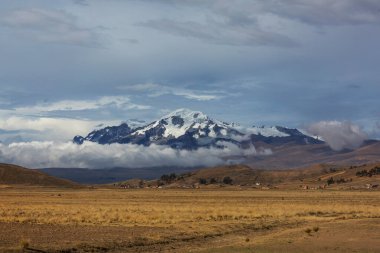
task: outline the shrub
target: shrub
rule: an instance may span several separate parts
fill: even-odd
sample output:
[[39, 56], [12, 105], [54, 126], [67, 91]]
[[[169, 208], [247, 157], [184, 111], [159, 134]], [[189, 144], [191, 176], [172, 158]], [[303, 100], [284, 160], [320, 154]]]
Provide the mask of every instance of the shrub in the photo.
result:
[[308, 229], [305, 229], [305, 232], [310, 235], [312, 231], [310, 228], [306, 228]]
[[207, 180], [203, 178], [200, 178], [199, 181], [200, 184], [207, 184]]
[[214, 178], [211, 178], [210, 180], [210, 184], [216, 184], [217, 182], [218, 181]]
[[330, 177], [327, 181], [327, 183], [328, 185], [336, 183], [335, 182], [333, 178], [334, 177]]
[[170, 178], [170, 176], [166, 174], [163, 175], [159, 178], [163, 181], [168, 182]]
[[319, 230], [319, 227], [313, 227], [313, 231], [316, 232], [320, 231]]
[[228, 176], [223, 178], [223, 183], [226, 184], [232, 184], [233, 180]]
[[21, 248], [24, 249], [28, 249], [30, 245], [30, 240], [26, 239], [21, 239], [20, 244]]
[[368, 171], [366, 170], [364, 170], [356, 172], [356, 176], [361, 177], [367, 176], [368, 177], [372, 177], [374, 175], [380, 175], [380, 167], [377, 167], [377, 166], [373, 168]]
[[341, 178], [336, 181], [337, 184], [346, 183], [347, 181], [343, 178]]
[[169, 176], [169, 178], [171, 181], [176, 179], [177, 177], [178, 176], [174, 173], [171, 173]]
[[177, 175], [175, 173], [171, 173], [170, 175], [165, 174], [160, 177], [160, 180], [166, 183], [170, 183], [175, 180], [177, 179]]

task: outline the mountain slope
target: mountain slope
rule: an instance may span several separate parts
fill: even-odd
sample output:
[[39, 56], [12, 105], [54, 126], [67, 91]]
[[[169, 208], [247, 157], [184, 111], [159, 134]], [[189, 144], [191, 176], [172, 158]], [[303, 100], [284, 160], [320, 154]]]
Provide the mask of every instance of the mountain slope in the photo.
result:
[[256, 127], [246, 128], [212, 119], [201, 112], [184, 109], [179, 109], [151, 123], [141, 127], [131, 128], [126, 124], [112, 127], [108, 127], [98, 130], [92, 132], [85, 137], [77, 136], [73, 138], [74, 143], [81, 144], [85, 141], [96, 142], [100, 144], [106, 144], [119, 143], [123, 144], [128, 143], [143, 145], [148, 146], [152, 144], [163, 145], [167, 145], [179, 149], [196, 149], [202, 147], [215, 147], [222, 148], [227, 143], [231, 143], [243, 147], [248, 147], [256, 142], [262, 142], [273, 145], [279, 145], [291, 142], [298, 144], [312, 144], [321, 143], [321, 141], [306, 135], [296, 129], [291, 129], [283, 127]]
[[75, 183], [68, 180], [57, 178], [46, 174], [36, 170], [28, 169], [19, 166], [7, 164], [0, 164], [0, 184], [11, 185], [25, 185], [40, 186], [63, 187], [80, 187], [80, 185]]
[[[245, 164], [256, 168], [265, 169], [281, 169], [298, 168], [308, 166], [319, 163], [332, 163], [340, 165], [357, 165], [367, 163], [380, 162], [380, 142], [373, 140], [371, 141], [366, 141], [362, 146], [355, 150], [350, 150], [334, 151], [326, 144], [302, 145], [296, 145], [289, 143], [277, 146], [271, 146], [272, 155], [264, 157], [254, 156], [247, 157]], [[268, 147], [268, 145], [264, 143], [256, 143], [256, 148], [264, 147]]]
[[[155, 181], [146, 181], [143, 185], [156, 185], [164, 183], [165, 187], [190, 187], [196, 185], [202, 185], [205, 187], [219, 187], [222, 185], [235, 185], [260, 188], [263, 187], [272, 187], [288, 189], [299, 189], [305, 186], [312, 188], [330, 188], [353, 189], [365, 189], [369, 185], [378, 186], [373, 189], [379, 189], [380, 179], [380, 163], [374, 164], [365, 164], [357, 166], [342, 166], [330, 164], [317, 164], [299, 169], [277, 170], [265, 170], [253, 169], [245, 165], [220, 166], [211, 168], [202, 169], [176, 176], [170, 180], [166, 180], [164, 176]], [[372, 170], [372, 175], [365, 174]], [[332, 182], [328, 183], [329, 179]]]

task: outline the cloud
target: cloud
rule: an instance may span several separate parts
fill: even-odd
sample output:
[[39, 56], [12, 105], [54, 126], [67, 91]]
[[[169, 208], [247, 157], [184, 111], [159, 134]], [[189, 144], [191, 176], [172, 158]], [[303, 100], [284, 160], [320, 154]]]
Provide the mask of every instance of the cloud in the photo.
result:
[[365, 0], [361, 1], [353, 0], [296, 0], [280, 1], [270, 0], [263, 3], [261, 7], [265, 11], [271, 12], [280, 16], [301, 21], [302, 22], [313, 25], [351, 25], [372, 24], [376, 24], [380, 23], [380, 17], [379, 12], [380, 6], [380, 2], [376, 0]]
[[146, 27], [165, 32], [177, 36], [195, 38], [205, 42], [222, 45], [241, 46], [269, 46], [292, 47], [298, 45], [292, 39], [282, 34], [272, 31], [262, 29], [256, 24], [252, 24], [248, 26], [236, 26], [232, 23], [221, 22], [213, 20], [202, 23], [194, 21], [183, 21], [167, 19], [156, 19], [138, 23], [137, 25]]
[[338, 151], [344, 149], [353, 149], [357, 148], [368, 138], [367, 134], [362, 131], [360, 127], [349, 122], [329, 121], [322, 121], [310, 125], [307, 129], [307, 132], [313, 135], [319, 136], [334, 150]]
[[[11, 116], [6, 118], [2, 117], [0, 120], [0, 136], [4, 142], [5, 138], [9, 138], [13, 136], [22, 136], [23, 139], [42, 140], [55, 140], [64, 141], [71, 140], [75, 135], [82, 134], [86, 134], [91, 131], [102, 122], [98, 121], [82, 120], [63, 118], [33, 117]], [[108, 122], [114, 124], [121, 123], [119, 122]]]
[[[135, 104], [128, 97], [122, 96], [104, 96], [96, 99], [80, 100], [62, 100], [50, 103], [46, 102], [33, 105], [3, 109], [0, 109], [0, 141], [6, 142], [16, 136], [20, 136], [26, 140], [52, 140], [65, 141], [70, 140], [76, 135], [81, 135], [86, 134], [94, 129], [99, 125], [103, 123], [107, 125], [116, 125], [120, 124], [121, 120], [115, 120], [112, 116], [105, 120], [104, 115], [108, 115], [119, 111], [122, 116], [126, 112], [139, 112], [151, 109], [149, 105]], [[93, 114], [103, 116], [103, 118], [97, 120]], [[17, 131], [17, 133], [12, 133], [12, 131]], [[79, 114], [83, 116], [74, 116]]]
[[113, 106], [119, 109], [125, 109], [146, 110], [152, 108], [147, 105], [143, 105], [132, 103], [128, 97], [122, 96], [104, 96], [97, 99], [91, 100], [63, 100], [51, 103], [46, 103], [38, 104], [34, 106], [22, 107], [15, 108], [14, 111], [20, 113], [29, 114], [33, 114], [43, 112], [66, 111], [96, 110], [107, 107], [111, 107]]
[[285, 1], [271, 0], [262, 1], [258, 0], [247, 1], [243, 0], [216, 0], [204, 1], [184, 0], [180, 1], [170, 0], [163, 0], [162, 3], [179, 6], [185, 6], [198, 7], [203, 9], [207, 9], [225, 19], [227, 24], [232, 24], [238, 26], [256, 24], [260, 15], [273, 14], [281, 18], [295, 20], [312, 25], [350, 25], [375, 24], [380, 22], [380, 17], [379, 12], [380, 6], [380, 2], [376, 0], [363, 0], [359, 1], [355, 0], [289, 0]]
[[171, 95], [179, 96], [191, 100], [203, 101], [216, 100], [223, 98], [225, 95], [223, 92], [210, 90], [206, 91], [197, 91], [184, 88], [180, 88], [167, 86], [159, 84], [151, 83], [144, 83], [142, 84], [131, 85], [125, 86], [120, 86], [119, 89], [133, 91], [150, 93], [149, 94], [150, 97], [157, 97], [170, 94]]
[[89, 4], [87, 0], [73, 0], [74, 4], [76, 4], [84, 6], [88, 6]]
[[76, 24], [74, 16], [62, 10], [55, 10], [36, 8], [29, 8], [27, 9], [17, 9], [4, 14], [0, 19], [0, 24], [12, 29], [13, 32], [18, 32], [33, 39], [41, 42], [54, 43], [71, 44], [85, 46], [99, 46], [99, 36], [94, 29], [83, 28]]
[[[370, 138], [376, 139], [380, 139], [380, 122], [374, 122], [372, 126], [373, 127], [369, 127], [366, 129]], [[368, 123], [367, 125], [369, 125]]]
[[224, 149], [208, 148], [202, 148], [194, 151], [182, 150], [178, 150], [165, 146], [152, 145], [148, 147], [140, 145], [128, 144], [120, 144], [102, 145], [90, 142], [86, 142], [82, 145], [77, 145], [70, 142], [63, 143], [51, 142], [26, 142], [22, 143], [15, 143], [7, 145], [0, 144], [0, 160], [3, 162], [21, 165], [27, 167], [34, 168], [55, 167], [68, 168], [72, 167], [89, 168], [95, 169], [100, 168], [125, 167], [137, 168], [161, 166], [178, 166], [182, 167], [201, 166], [210, 166], [228, 163], [226, 158], [231, 156], [243, 158], [246, 155], [259, 155], [253, 147], [245, 151], [234, 145], [226, 145]]
[[[237, 46], [260, 46], [293, 47], [299, 45], [288, 31], [294, 30], [295, 22], [316, 26], [329, 26], [375, 24], [380, 24], [380, 2], [376, 0], [290, 0], [286, 1], [270, 0], [265, 1], [255, 0], [251, 1], [237, 0], [181, 1], [173, 1], [167, 0], [160, 3], [174, 6], [179, 10], [198, 12], [204, 15], [194, 15], [186, 20], [186, 16], [179, 19], [169, 18], [153, 19], [136, 24], [180, 37], [196, 38], [207, 43]], [[287, 29], [285, 24], [291, 24], [293, 28]]]

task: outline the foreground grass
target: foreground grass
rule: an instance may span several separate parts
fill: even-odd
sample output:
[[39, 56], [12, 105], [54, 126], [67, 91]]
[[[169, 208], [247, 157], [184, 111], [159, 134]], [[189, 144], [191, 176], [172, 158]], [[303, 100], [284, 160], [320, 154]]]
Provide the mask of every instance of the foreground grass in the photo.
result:
[[0, 192], [0, 222], [17, 222], [63, 224], [110, 225], [128, 226], [139, 225], [168, 226], [168, 225], [181, 226], [185, 223], [196, 226], [202, 230], [203, 223], [208, 224], [223, 223], [250, 222], [260, 220], [292, 220], [342, 218], [367, 218], [380, 217], [380, 192], [310, 191], [246, 191], [210, 190], [206, 191], [196, 190], [97, 190], [63, 191], [52, 190], [22, 191], [17, 190]]
[[[65, 190], [36, 188], [32, 189], [5, 189], [0, 191], [0, 222], [6, 223], [29, 224], [46, 224], [72, 226], [121, 227], [133, 229], [134, 227], [159, 228], [167, 232], [163, 233], [151, 232], [146, 234], [145, 238], [137, 238], [152, 243], [170, 238], [179, 237], [191, 239], [203, 237], [221, 236], [249, 229], [258, 230], [267, 230], [278, 227], [295, 226], [302, 224], [316, 224], [323, 222], [340, 221], [354, 219], [373, 219], [380, 218], [380, 192], [318, 191], [266, 191], [229, 189], [225, 190], [162, 190], [158, 189], [118, 190], [103, 189], [93, 190]], [[249, 249], [241, 248], [241, 252], [250, 252]], [[244, 233], [239, 241], [244, 242]]]

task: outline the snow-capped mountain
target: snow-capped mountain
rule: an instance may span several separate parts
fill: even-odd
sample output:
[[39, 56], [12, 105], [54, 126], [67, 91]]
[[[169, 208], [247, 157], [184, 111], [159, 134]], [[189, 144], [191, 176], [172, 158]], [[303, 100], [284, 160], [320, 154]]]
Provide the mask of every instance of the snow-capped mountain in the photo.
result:
[[129, 127], [127, 123], [122, 123], [122, 124], [118, 126], [106, 127], [102, 129], [96, 130], [95, 130], [90, 133], [84, 138], [81, 136], [75, 136], [73, 140], [76, 144], [81, 144], [85, 141], [89, 141], [96, 142], [100, 144], [104, 144], [117, 143], [119, 138], [122, 138], [133, 132], [133, 129]]
[[198, 111], [193, 111], [186, 109], [179, 109], [149, 124], [139, 127], [131, 127], [126, 123], [93, 131], [85, 137], [79, 136], [75, 136], [73, 140], [76, 144], [81, 144], [85, 141], [90, 141], [102, 144], [121, 143], [130, 143], [143, 145], [147, 146], [151, 144], [164, 145], [168, 145], [174, 148], [183, 149], [196, 149], [200, 147], [223, 147], [225, 143], [232, 143], [241, 146], [249, 146], [250, 143], [259, 141], [271, 144], [280, 144], [288, 142], [296, 142], [300, 144], [318, 143], [319, 141], [302, 133], [296, 129], [290, 129], [282, 127], [258, 127], [244, 128], [234, 123], [232, 124], [212, 119], [203, 113]]

